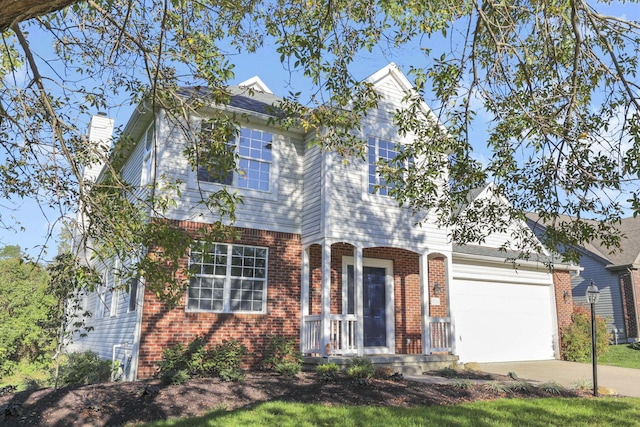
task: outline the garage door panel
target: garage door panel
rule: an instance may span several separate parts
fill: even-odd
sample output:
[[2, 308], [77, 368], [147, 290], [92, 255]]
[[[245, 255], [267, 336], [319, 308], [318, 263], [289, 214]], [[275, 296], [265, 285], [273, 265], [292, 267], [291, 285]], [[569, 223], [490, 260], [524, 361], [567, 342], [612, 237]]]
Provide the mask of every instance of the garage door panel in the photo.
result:
[[553, 359], [554, 355], [554, 325], [552, 313], [550, 285], [529, 285], [514, 283], [454, 279], [451, 288], [451, 308], [455, 324], [456, 348], [461, 362], [488, 362]]

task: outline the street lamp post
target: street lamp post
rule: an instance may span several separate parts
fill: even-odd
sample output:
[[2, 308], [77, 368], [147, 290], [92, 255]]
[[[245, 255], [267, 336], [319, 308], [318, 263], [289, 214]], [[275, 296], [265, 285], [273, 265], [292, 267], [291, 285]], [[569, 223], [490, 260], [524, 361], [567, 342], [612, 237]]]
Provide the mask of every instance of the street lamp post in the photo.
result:
[[597, 287], [591, 279], [591, 282], [587, 289], [586, 293], [586, 297], [591, 309], [591, 329], [592, 351], [593, 386], [593, 395], [597, 397], [598, 395], [597, 372], [596, 336], [595, 308], [595, 304], [598, 302], [600, 293]]

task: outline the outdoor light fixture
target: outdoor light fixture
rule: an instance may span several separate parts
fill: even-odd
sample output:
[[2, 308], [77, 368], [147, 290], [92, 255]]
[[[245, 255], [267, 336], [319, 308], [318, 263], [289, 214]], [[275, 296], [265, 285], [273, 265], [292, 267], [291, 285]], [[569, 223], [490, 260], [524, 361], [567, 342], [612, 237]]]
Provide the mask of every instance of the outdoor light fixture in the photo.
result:
[[586, 296], [587, 300], [590, 305], [591, 311], [591, 329], [592, 351], [593, 386], [593, 395], [597, 397], [598, 396], [597, 373], [597, 365], [596, 342], [595, 308], [595, 304], [597, 303], [599, 299], [600, 293], [597, 287], [591, 279], [590, 285], [587, 287]]
[[433, 287], [434, 294], [436, 294], [440, 293], [441, 289], [440, 283], [436, 282]]
[[570, 295], [569, 291], [565, 290], [563, 294], [563, 297], [564, 303], [568, 303], [570, 299]]

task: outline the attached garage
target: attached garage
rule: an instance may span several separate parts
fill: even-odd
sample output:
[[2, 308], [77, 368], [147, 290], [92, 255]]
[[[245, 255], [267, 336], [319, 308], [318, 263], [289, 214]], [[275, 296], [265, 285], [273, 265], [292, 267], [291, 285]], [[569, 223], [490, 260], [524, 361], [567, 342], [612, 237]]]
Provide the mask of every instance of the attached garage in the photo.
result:
[[485, 260], [453, 257], [453, 276], [450, 287], [450, 306], [455, 329], [456, 352], [462, 363], [475, 362], [494, 362], [554, 359], [557, 344], [557, 326], [553, 282], [552, 276], [544, 266], [537, 267], [524, 265], [517, 268], [503, 260]]

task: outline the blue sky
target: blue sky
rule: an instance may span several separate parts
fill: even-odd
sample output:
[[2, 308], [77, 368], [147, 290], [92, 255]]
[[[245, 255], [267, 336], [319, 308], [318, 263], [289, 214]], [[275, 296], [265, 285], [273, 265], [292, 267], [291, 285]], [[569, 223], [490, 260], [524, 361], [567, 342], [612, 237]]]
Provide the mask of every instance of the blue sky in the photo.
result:
[[[32, 200], [22, 200], [12, 201], [0, 200], [0, 216], [5, 223], [13, 223], [16, 219], [20, 224], [12, 230], [0, 229], [0, 245], [19, 245], [30, 255], [36, 257], [42, 254], [44, 260], [50, 260], [57, 254], [59, 227], [51, 223], [59, 216], [54, 210], [43, 210]], [[290, 92], [304, 91], [308, 86], [303, 77], [295, 74], [291, 76], [284, 70], [274, 46], [268, 44], [255, 54], [234, 56], [230, 60], [236, 64], [235, 78], [231, 83], [236, 84], [257, 75], [276, 95], [284, 95]], [[411, 65], [424, 66], [425, 56], [415, 48], [394, 49], [392, 57], [378, 48], [371, 54], [361, 53], [352, 71], [357, 78], [363, 79], [393, 61], [406, 73]], [[609, 6], [596, 6], [608, 14], [640, 19], [640, 5], [636, 4], [616, 5]], [[132, 106], [123, 106], [106, 111], [109, 116], [114, 118], [116, 127], [125, 125], [132, 110]], [[31, 37], [35, 49], [41, 48], [46, 41], [36, 37]], [[79, 122], [87, 125], [90, 117], [78, 117]], [[50, 237], [45, 254], [40, 253], [48, 237]], [[442, 41], [430, 40], [435, 46]], [[482, 130], [478, 130], [479, 138], [481, 138]], [[482, 156], [481, 149], [477, 155]], [[447, 45], [451, 42], [446, 40]], [[428, 104], [432, 101], [427, 99]]]

